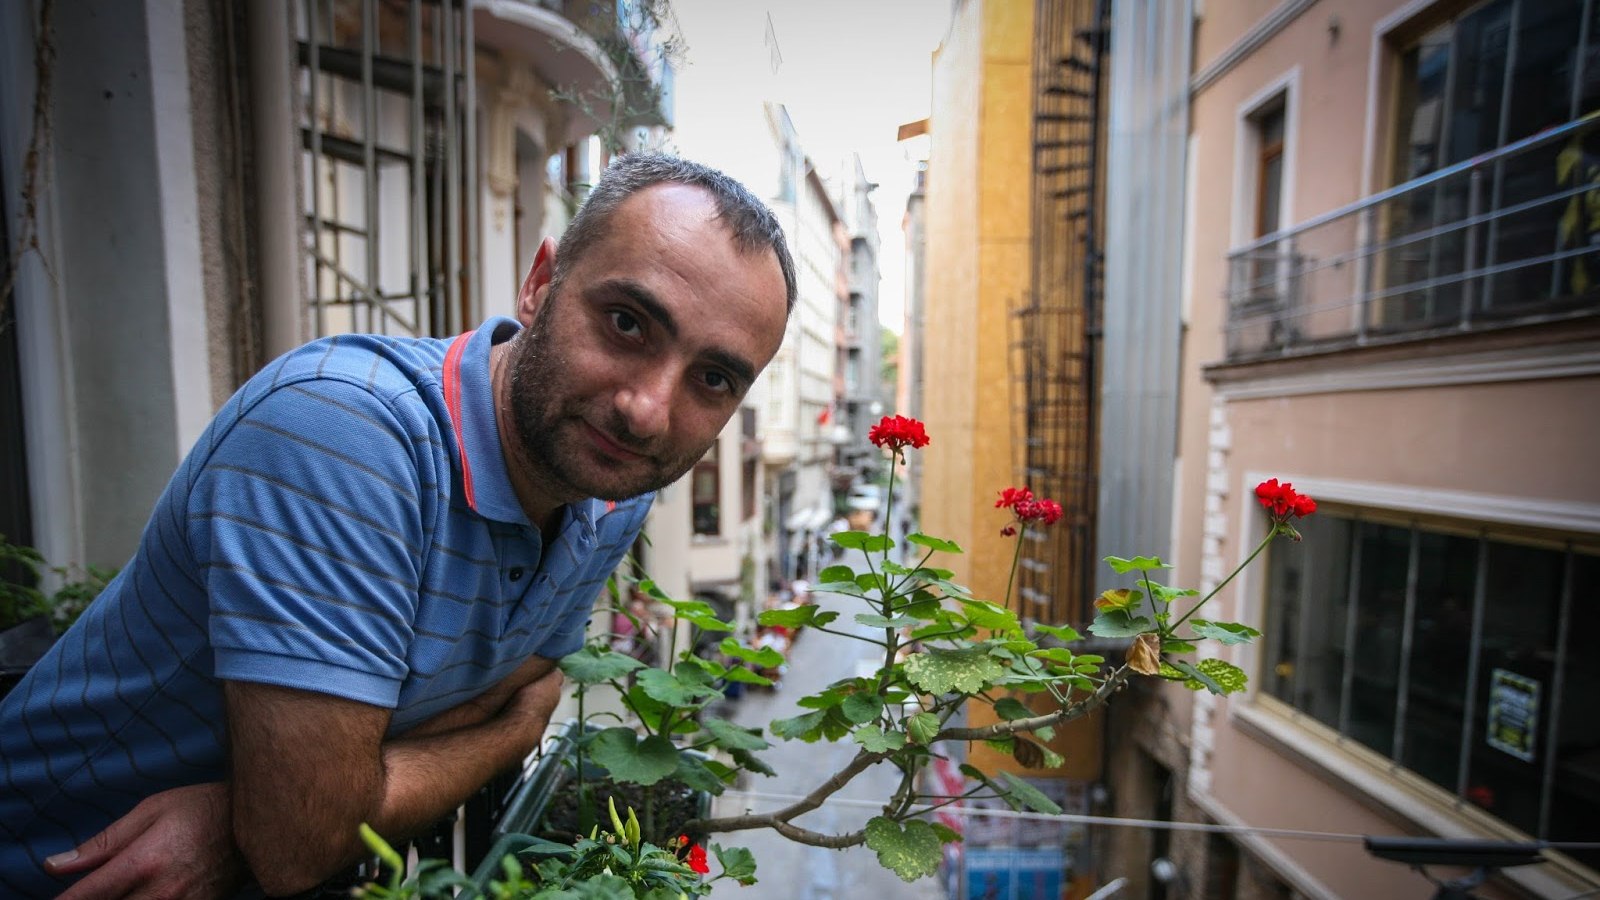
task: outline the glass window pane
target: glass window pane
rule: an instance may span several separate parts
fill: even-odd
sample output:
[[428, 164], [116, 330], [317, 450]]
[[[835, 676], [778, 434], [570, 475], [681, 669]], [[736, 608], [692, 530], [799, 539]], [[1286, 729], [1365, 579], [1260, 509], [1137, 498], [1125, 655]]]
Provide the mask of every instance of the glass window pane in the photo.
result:
[[[1594, 652], [1590, 642], [1600, 629], [1600, 557], [1577, 553], [1573, 573], [1573, 589], [1564, 672], [1563, 701], [1559, 716], [1556, 771], [1548, 840], [1593, 841], [1600, 814], [1600, 716], [1595, 715], [1595, 698], [1600, 695], [1600, 655]], [[1600, 851], [1575, 851], [1570, 854], [1591, 867], [1600, 867]]]
[[[1506, 110], [1508, 143], [1570, 120], [1582, 3], [1578, 0], [1543, 0], [1522, 5], [1518, 13], [1514, 66]], [[1569, 203], [1546, 201], [1519, 213], [1500, 217], [1483, 236], [1492, 239], [1485, 262], [1505, 264], [1547, 255], [1560, 245], [1559, 224]], [[1493, 200], [1502, 208], [1547, 198], [1558, 190], [1561, 144], [1549, 144], [1521, 153], [1489, 172], [1495, 179]], [[1563, 293], [1553, 263], [1520, 266], [1490, 277], [1484, 286], [1486, 311], [1506, 310], [1514, 313]]]
[[1487, 584], [1481, 657], [1476, 694], [1466, 799], [1532, 835], [1538, 829], [1540, 797], [1555, 654], [1564, 553], [1548, 549], [1493, 541], [1488, 544]]
[[1496, 0], [1457, 20], [1453, 44], [1454, 62], [1447, 120], [1446, 159], [1448, 163], [1462, 161], [1501, 145], [1500, 130], [1510, 38], [1512, 0]]
[[1305, 540], [1299, 543], [1276, 541], [1269, 550], [1266, 619], [1269, 668], [1263, 675], [1269, 693], [1329, 726], [1337, 728], [1346, 650], [1349, 575], [1353, 521], [1321, 513], [1298, 524]]
[[1473, 608], [1478, 557], [1477, 539], [1421, 532], [1414, 623], [1408, 683], [1408, 701], [1402, 764], [1454, 793], [1458, 782], [1459, 754], [1467, 688], [1467, 662], [1470, 658]]
[[1411, 529], [1371, 523], [1361, 523], [1357, 532], [1361, 548], [1357, 635], [1354, 651], [1348, 734], [1363, 744], [1387, 756], [1392, 754], [1395, 724]]

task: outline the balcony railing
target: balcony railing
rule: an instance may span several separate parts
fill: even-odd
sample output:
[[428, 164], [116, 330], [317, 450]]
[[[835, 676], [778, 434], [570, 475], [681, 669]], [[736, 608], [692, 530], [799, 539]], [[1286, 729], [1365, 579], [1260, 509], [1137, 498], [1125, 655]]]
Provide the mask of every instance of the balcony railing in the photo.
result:
[[1229, 360], [1260, 358], [1600, 313], [1600, 116], [1597, 112], [1418, 178], [1262, 238], [1229, 254], [1227, 349]]

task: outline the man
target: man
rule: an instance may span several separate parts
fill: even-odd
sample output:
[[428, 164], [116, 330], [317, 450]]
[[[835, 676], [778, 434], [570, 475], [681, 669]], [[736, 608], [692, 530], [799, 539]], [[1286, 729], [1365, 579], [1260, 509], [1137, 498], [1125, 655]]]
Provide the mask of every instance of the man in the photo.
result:
[[50, 896], [80, 878], [63, 897], [226, 896], [252, 877], [269, 895], [310, 889], [360, 856], [359, 822], [397, 839], [421, 830], [534, 749], [560, 693], [555, 659], [579, 648], [593, 599], [638, 532], [654, 491], [680, 477], [705, 453], [781, 342], [795, 291], [794, 268], [775, 217], [743, 187], [706, 167], [668, 158], [637, 155], [612, 164], [558, 247], [546, 239], [518, 296], [516, 314], [449, 341], [346, 336], [317, 341], [269, 365], [224, 406], [163, 493], [132, 562], [0, 707], [0, 896]]

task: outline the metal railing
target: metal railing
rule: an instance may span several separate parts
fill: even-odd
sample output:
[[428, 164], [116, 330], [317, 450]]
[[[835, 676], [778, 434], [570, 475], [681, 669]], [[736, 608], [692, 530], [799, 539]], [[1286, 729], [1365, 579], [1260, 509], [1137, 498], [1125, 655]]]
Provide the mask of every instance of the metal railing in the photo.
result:
[[1262, 238], [1229, 254], [1227, 358], [1245, 359], [1506, 326], [1600, 312], [1600, 115], [1599, 111], [1396, 186]]

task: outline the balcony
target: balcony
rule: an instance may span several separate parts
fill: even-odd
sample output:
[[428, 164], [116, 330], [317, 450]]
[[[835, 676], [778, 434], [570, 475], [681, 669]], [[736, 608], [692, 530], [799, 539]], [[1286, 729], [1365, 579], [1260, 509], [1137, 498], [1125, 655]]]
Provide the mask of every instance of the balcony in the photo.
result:
[[1595, 315], [1600, 309], [1600, 113], [1594, 113], [1418, 178], [1262, 238], [1230, 254], [1226, 351], [1230, 363], [1405, 341]]

